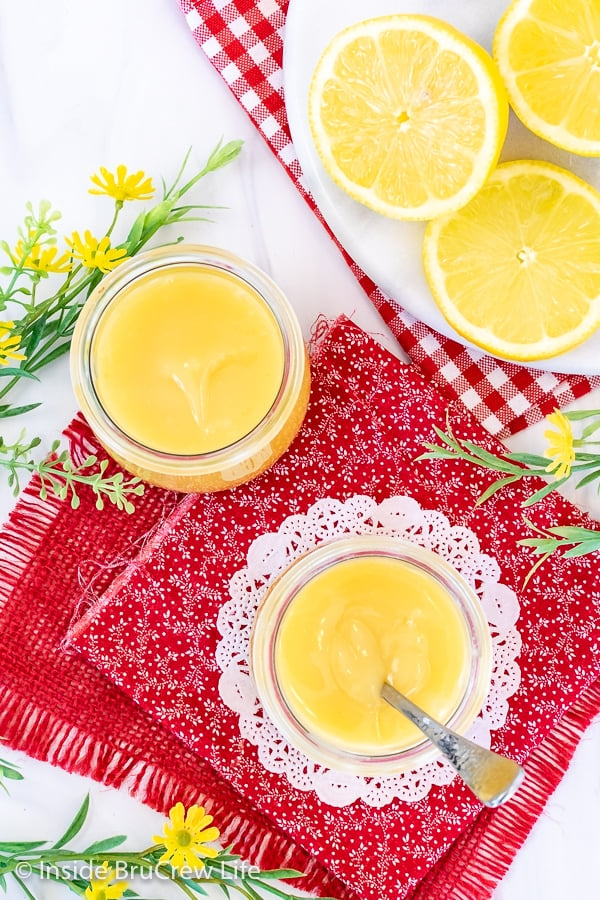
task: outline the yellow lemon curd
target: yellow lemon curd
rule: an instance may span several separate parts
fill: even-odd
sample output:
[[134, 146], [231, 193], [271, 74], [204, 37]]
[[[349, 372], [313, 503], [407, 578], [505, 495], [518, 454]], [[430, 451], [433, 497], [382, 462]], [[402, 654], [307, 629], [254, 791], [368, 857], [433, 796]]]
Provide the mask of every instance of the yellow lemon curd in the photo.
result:
[[161, 267], [140, 276], [124, 287], [104, 312], [96, 328], [91, 349], [92, 380], [99, 402], [119, 429], [140, 444], [160, 452], [181, 455], [199, 455], [227, 447], [251, 432], [270, 411], [282, 383], [285, 353], [281, 330], [272, 312], [257, 291], [240, 278], [216, 267], [183, 264]]
[[368, 555], [338, 562], [316, 575], [298, 590], [283, 617], [279, 628], [275, 653], [275, 667], [279, 686], [292, 713], [312, 735], [346, 751], [377, 754], [400, 752], [424, 740], [417, 728], [380, 698], [380, 689], [386, 680], [437, 719], [445, 723], [460, 704], [467, 685], [470, 667], [470, 642], [464, 618], [446, 589], [432, 576], [405, 561], [384, 556]]

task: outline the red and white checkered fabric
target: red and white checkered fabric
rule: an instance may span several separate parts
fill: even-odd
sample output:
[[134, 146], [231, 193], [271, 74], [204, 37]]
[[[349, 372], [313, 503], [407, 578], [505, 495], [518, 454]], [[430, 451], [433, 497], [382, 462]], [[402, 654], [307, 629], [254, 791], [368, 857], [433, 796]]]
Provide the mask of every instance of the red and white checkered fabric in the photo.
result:
[[[534, 424], [557, 407], [561, 408], [600, 385], [600, 376], [565, 375], [541, 371], [497, 360], [439, 334], [404, 311], [395, 300], [383, 294], [340, 247], [357, 279], [406, 352], [436, 386], [449, 396], [458, 398], [479, 420], [489, 432], [501, 438]], [[248, 114], [311, 207], [329, 231], [305, 183], [289, 130], [283, 94], [283, 36], [288, 0], [178, 0], [197, 42]]]

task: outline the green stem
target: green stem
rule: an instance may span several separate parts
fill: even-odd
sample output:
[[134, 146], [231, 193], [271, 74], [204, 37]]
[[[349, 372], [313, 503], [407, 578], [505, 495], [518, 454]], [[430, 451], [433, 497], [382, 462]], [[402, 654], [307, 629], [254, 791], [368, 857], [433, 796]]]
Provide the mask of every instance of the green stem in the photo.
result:
[[115, 208], [112, 220], [106, 232], [105, 231], [105, 236], [110, 237], [118, 219], [119, 214], [123, 207], [123, 200], [115, 200]]

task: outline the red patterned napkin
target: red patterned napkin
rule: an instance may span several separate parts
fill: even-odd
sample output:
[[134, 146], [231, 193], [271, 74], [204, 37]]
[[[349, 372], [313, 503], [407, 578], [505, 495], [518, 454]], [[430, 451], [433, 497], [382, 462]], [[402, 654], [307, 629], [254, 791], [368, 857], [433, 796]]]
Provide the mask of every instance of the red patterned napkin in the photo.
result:
[[[497, 360], [439, 334], [404, 311], [398, 303], [403, 299], [385, 296], [342, 250], [355, 276], [406, 352], [434, 384], [458, 399], [474, 414], [489, 432], [503, 438], [539, 421], [556, 407], [561, 408], [600, 385], [600, 376], [586, 377], [545, 372]], [[317, 216], [323, 220], [314, 200], [304, 185], [300, 166], [292, 143], [284, 104], [282, 63], [285, 22], [288, 0], [215, 0], [178, 0], [198, 44], [246, 111]]]
[[[411, 367], [400, 362], [347, 320], [338, 321], [321, 336], [313, 354], [313, 386], [307, 420], [292, 447], [272, 469], [248, 485], [218, 494], [189, 496], [172, 514], [142, 554], [72, 629], [69, 643], [154, 718], [224, 777], [243, 797], [364, 900], [445, 895], [428, 893], [438, 876], [448, 890], [468, 889], [469, 899], [485, 897], [514, 854], [548, 794], [548, 747], [565, 766], [577, 740], [565, 711], [585, 722], [600, 706], [598, 692], [584, 693], [600, 674], [600, 579], [590, 557], [554, 560], [524, 587], [523, 581], [535, 558], [517, 544], [525, 531], [520, 504], [530, 490], [514, 484], [478, 508], [474, 505], [490, 478], [457, 461], [417, 461], [425, 441], [435, 441], [434, 426], [446, 428], [446, 414], [455, 433], [495, 448], [495, 441], [455, 404], [450, 404]], [[255, 747], [241, 736], [238, 719], [220, 696], [217, 618], [257, 536], [270, 540], [289, 516], [301, 517], [319, 500], [330, 499], [333, 512], [356, 494], [379, 502], [400, 494], [445, 517], [463, 543], [478, 539], [481, 550], [499, 564], [502, 584], [492, 595], [502, 617], [510, 590], [520, 599], [520, 687], [509, 699], [504, 723], [491, 733], [494, 748], [526, 762], [529, 777], [517, 797], [497, 814], [484, 813], [460, 781], [434, 786], [424, 798], [412, 803], [397, 799], [377, 809], [361, 800], [337, 808], [322, 801], [315, 791], [292, 787], [287, 776], [269, 771], [259, 762]], [[585, 520], [558, 494], [535, 506], [532, 515], [539, 525]], [[470, 573], [472, 583], [481, 591], [488, 563]], [[516, 677], [508, 654], [498, 681]]]

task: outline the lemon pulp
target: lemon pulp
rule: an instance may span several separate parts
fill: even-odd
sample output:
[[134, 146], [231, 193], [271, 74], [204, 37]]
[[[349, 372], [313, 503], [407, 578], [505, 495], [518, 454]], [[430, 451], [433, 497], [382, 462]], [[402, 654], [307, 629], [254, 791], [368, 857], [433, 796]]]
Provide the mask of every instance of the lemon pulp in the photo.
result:
[[312, 733], [345, 750], [359, 752], [399, 752], [423, 740], [419, 730], [380, 698], [381, 685], [387, 680], [441, 721], [447, 721], [462, 701], [470, 672], [470, 646], [465, 618], [446, 589], [429, 574], [404, 561], [375, 555], [341, 561], [312, 577], [295, 595], [279, 627], [275, 663], [279, 685], [294, 716]]
[[559, 147], [581, 155], [600, 156], [600, 5], [592, 0], [570, 0], [567, 4], [554, 0], [513, 0], [496, 29], [493, 50], [512, 105], [519, 117], [530, 130]]

